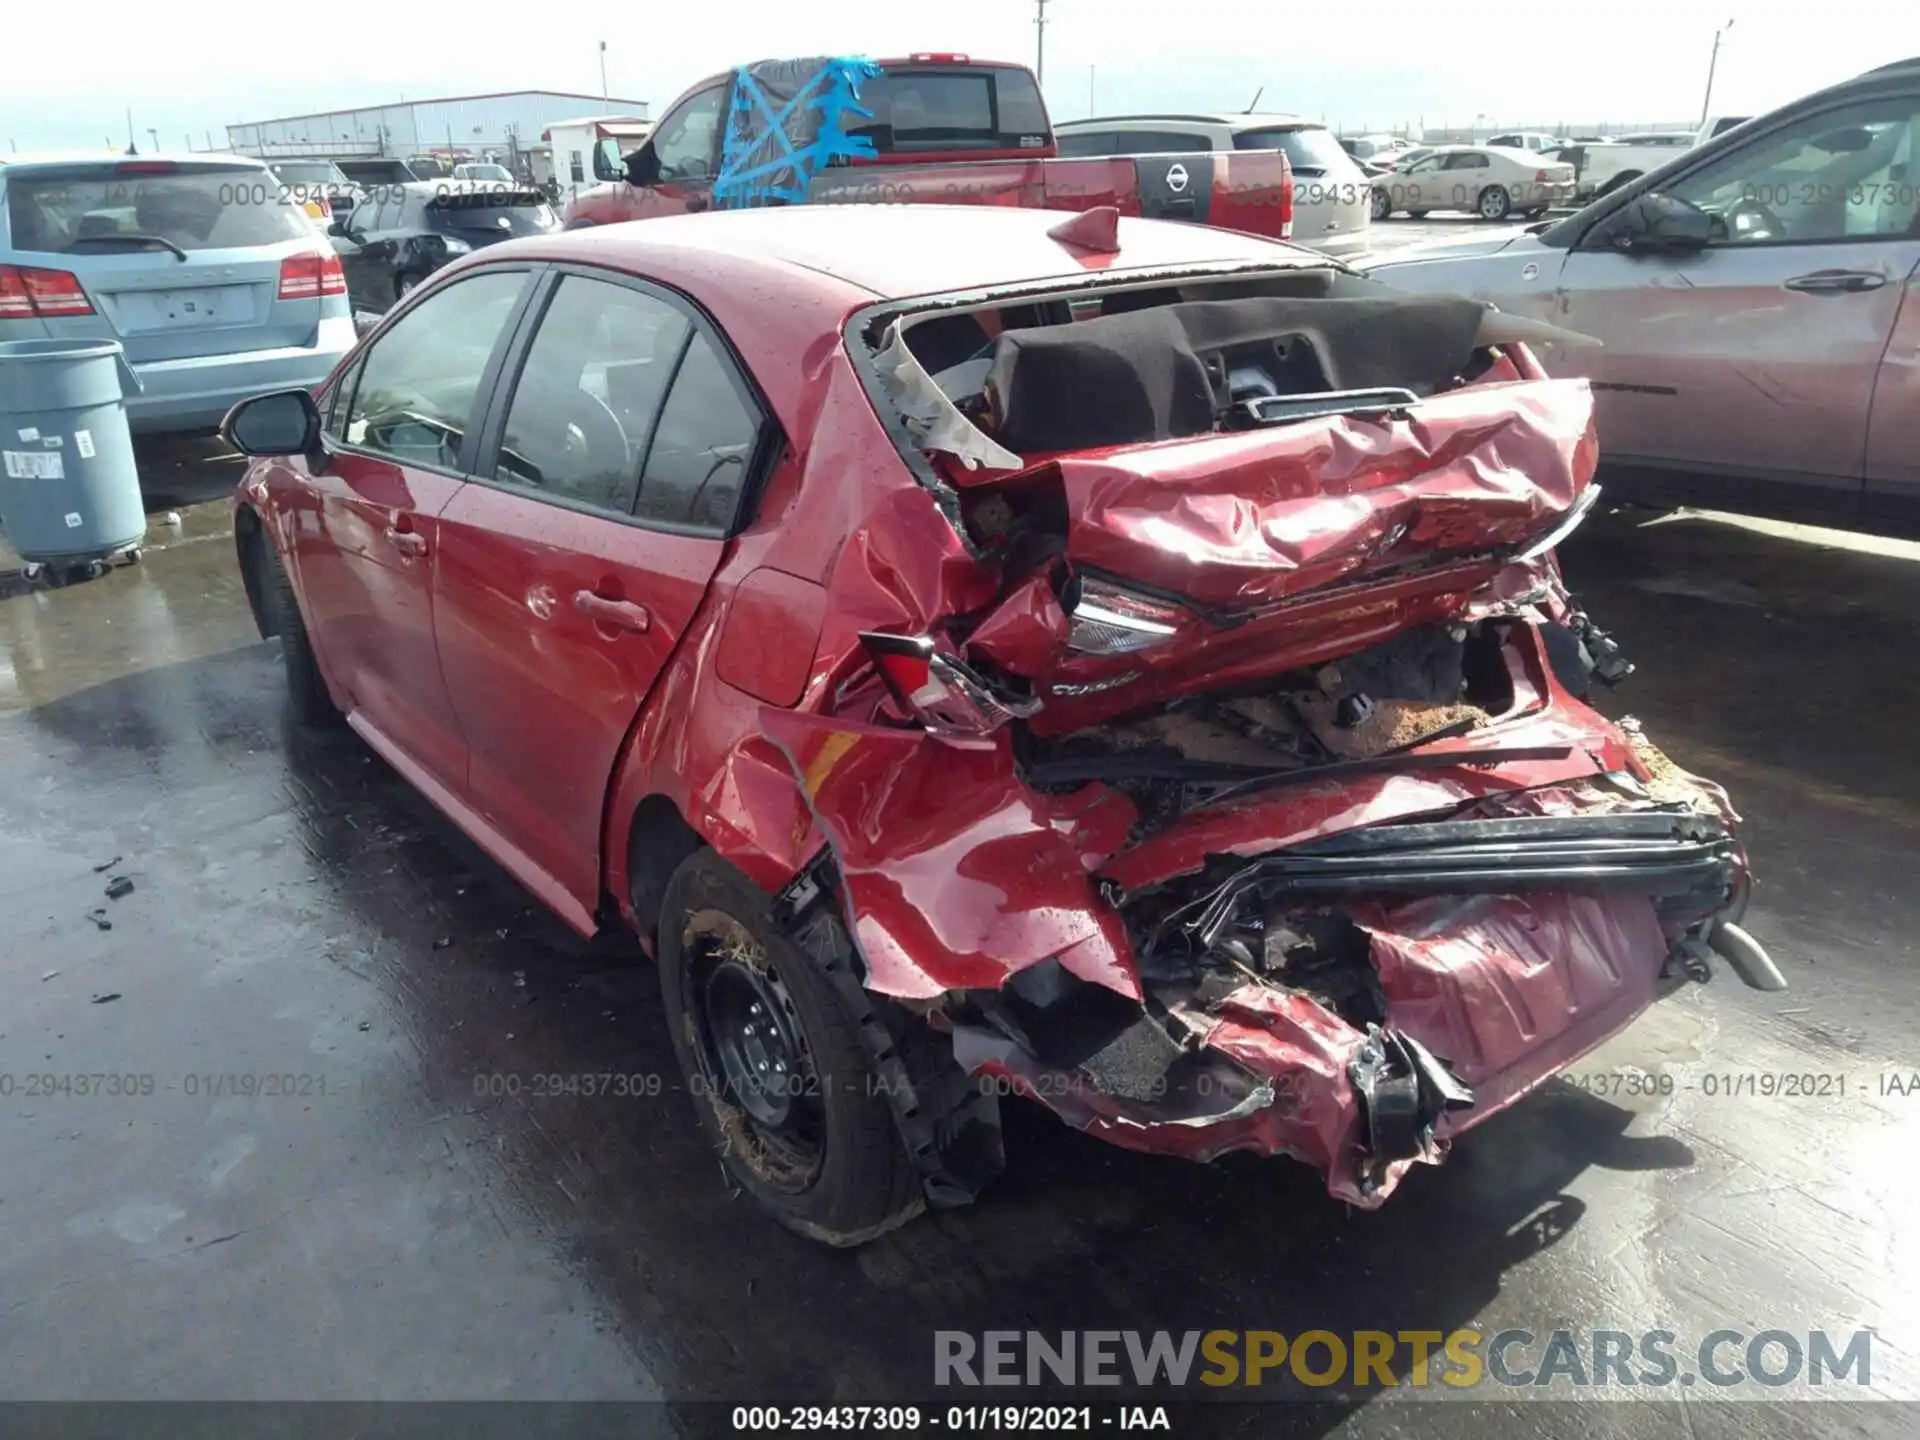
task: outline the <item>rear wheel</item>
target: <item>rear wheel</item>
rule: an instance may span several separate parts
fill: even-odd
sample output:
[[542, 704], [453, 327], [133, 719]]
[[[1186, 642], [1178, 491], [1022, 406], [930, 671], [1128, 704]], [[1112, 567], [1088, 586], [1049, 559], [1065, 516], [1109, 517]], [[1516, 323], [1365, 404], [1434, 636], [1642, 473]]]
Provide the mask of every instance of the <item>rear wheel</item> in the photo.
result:
[[1423, 220], [1430, 214], [1430, 211], [1423, 209], [1410, 209], [1408, 212], [1409, 218], [1416, 221]]
[[709, 849], [683, 861], [666, 886], [658, 932], [662, 985], [674, 1050], [686, 1075], [700, 1121], [715, 1142], [727, 1173], [780, 1223], [810, 1238], [836, 1246], [860, 1245], [919, 1213], [924, 1204], [918, 1178], [896, 1128], [888, 1100], [873, 1074], [856, 1027], [830, 978], [778, 928], [766, 894]]
[[1370, 216], [1373, 221], [1382, 221], [1388, 218], [1392, 212], [1391, 198], [1387, 191], [1375, 188], [1370, 193]]
[[395, 302], [405, 297], [421, 284], [426, 277], [407, 272], [396, 275], [394, 279]]
[[1476, 202], [1476, 212], [1481, 218], [1494, 221], [1504, 220], [1512, 209], [1511, 197], [1505, 186], [1491, 185], [1482, 190]]
[[340, 712], [326, 689], [289, 577], [271, 542], [256, 530], [251, 542], [254, 563], [263, 582], [261, 588], [281, 641], [292, 715], [300, 724], [327, 725], [340, 721]]

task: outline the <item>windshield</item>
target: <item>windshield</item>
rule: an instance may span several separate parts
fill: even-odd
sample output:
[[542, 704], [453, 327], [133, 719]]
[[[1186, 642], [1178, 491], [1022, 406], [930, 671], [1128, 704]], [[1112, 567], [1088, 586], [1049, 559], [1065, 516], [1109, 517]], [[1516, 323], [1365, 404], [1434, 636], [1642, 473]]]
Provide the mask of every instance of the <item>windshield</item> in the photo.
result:
[[119, 235], [150, 235], [187, 251], [262, 246], [313, 234], [313, 226], [264, 170], [223, 167], [159, 175], [101, 167], [13, 175], [7, 183], [6, 201], [15, 249], [60, 252]]
[[1301, 174], [1345, 171], [1352, 165], [1349, 156], [1331, 132], [1321, 127], [1274, 127], [1237, 132], [1234, 141], [1236, 150], [1278, 149], [1286, 155], [1294, 171]]
[[471, 194], [454, 194], [438, 197], [428, 206], [429, 216], [447, 229], [464, 232], [479, 232], [501, 237], [543, 234], [555, 228], [557, 221], [550, 206], [535, 192], [492, 193], [479, 192]]

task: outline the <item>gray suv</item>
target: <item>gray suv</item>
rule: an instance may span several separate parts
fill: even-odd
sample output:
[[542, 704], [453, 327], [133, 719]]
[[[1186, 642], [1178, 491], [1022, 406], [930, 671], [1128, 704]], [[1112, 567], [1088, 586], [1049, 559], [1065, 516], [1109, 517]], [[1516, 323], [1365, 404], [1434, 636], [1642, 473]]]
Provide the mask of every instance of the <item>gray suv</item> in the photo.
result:
[[0, 158], [0, 338], [118, 339], [142, 389], [127, 402], [132, 428], [139, 433], [211, 432], [236, 402], [262, 392], [318, 385], [356, 341], [340, 260], [282, 183], [255, 160], [197, 155], [189, 157]]

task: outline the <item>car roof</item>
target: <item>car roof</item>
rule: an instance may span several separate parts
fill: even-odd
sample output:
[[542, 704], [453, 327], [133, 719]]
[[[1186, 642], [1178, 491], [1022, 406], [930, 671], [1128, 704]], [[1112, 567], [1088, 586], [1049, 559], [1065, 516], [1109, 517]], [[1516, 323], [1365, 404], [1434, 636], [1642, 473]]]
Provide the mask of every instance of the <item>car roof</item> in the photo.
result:
[[109, 167], [125, 163], [135, 164], [161, 162], [200, 167], [229, 165], [242, 168], [266, 168], [264, 162], [251, 157], [223, 152], [164, 152], [129, 154], [104, 153], [93, 151], [59, 151], [0, 154], [0, 172], [83, 165]]
[[1149, 122], [1221, 125], [1234, 130], [1270, 128], [1280, 126], [1320, 129], [1326, 128], [1322, 123], [1297, 114], [1280, 112], [1242, 113], [1220, 112], [1187, 112], [1183, 113], [1144, 113], [1105, 116], [1073, 121], [1056, 122], [1055, 131], [1096, 128], [1107, 124]]
[[1048, 232], [1072, 216], [1064, 212], [995, 206], [828, 204], [743, 210], [658, 218], [635, 224], [585, 229], [522, 243], [587, 261], [632, 267], [642, 273], [671, 274], [677, 254], [693, 247], [737, 265], [743, 280], [757, 272], [804, 272], [881, 300], [1083, 277], [1090, 271], [1176, 266], [1325, 263], [1323, 258], [1288, 244], [1238, 232], [1169, 221], [1120, 218], [1118, 255], [1081, 251], [1051, 238]]

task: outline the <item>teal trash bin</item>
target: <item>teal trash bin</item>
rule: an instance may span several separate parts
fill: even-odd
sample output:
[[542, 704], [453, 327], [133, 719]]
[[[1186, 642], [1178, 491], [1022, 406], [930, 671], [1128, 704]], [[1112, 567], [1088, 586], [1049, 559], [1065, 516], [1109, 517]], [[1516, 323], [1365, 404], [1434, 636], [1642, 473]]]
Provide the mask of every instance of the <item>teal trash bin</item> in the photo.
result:
[[29, 339], [0, 342], [0, 525], [13, 549], [30, 565], [78, 565], [136, 551], [145, 529], [145, 514], [124, 400], [141, 388], [117, 341], [106, 340]]

